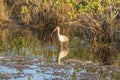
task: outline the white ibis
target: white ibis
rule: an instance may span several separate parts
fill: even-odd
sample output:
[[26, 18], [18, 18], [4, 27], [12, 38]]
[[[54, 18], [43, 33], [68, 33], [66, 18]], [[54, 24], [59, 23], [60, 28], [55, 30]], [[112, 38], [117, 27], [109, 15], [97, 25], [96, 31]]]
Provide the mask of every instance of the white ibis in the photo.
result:
[[61, 48], [64, 43], [65, 43], [65, 46], [66, 48], [69, 42], [69, 38], [66, 36], [60, 34], [60, 27], [58, 26], [53, 30], [52, 34], [53, 33], [56, 31], [57, 31], [58, 40], [60, 41], [61, 46]]

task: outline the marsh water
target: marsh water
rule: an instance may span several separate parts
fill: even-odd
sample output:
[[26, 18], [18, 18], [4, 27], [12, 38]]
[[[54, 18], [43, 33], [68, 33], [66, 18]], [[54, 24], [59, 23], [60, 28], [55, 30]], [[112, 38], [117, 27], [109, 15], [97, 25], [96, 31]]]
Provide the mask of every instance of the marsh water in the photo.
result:
[[[85, 41], [84, 39], [82, 40], [78, 37], [76, 37], [70, 38], [70, 42], [68, 47], [65, 47], [61, 48], [58, 41], [54, 40], [53, 41], [52, 43], [46, 42], [45, 41], [43, 42], [39, 40], [36, 40], [36, 38], [30, 37], [29, 38], [30, 34], [29, 30], [27, 33], [25, 30], [23, 31], [23, 29], [19, 31], [20, 30], [14, 30], [14, 28], [9, 28], [12, 30], [10, 31], [6, 29], [3, 33], [2, 38], [3, 36], [3, 41], [1, 41], [0, 52], [0, 80], [120, 80], [120, 54], [118, 53], [115, 57], [111, 58], [112, 64], [108, 65], [104, 65], [104, 64], [98, 61], [93, 60], [93, 54], [88, 50], [92, 50], [87, 48], [91, 48], [87, 39]], [[26, 32], [25, 34], [24, 31]]]
[[13, 49], [4, 51], [0, 53], [0, 80], [120, 80], [120, 71], [119, 60], [115, 60], [119, 62], [115, 63], [111, 65], [103, 65], [102, 63], [98, 62], [94, 62], [90, 59], [92, 59], [92, 55], [86, 52], [87, 51], [84, 47], [80, 46], [76, 46], [67, 48], [60, 49], [60, 47], [59, 46], [55, 44], [51, 44], [51, 45], [38, 46], [30, 47], [24, 47], [18, 50]]

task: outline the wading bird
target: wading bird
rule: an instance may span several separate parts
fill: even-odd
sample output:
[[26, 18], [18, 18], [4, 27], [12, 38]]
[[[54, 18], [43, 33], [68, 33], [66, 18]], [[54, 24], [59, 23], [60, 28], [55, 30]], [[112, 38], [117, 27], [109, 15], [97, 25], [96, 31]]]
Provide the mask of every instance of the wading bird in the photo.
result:
[[62, 47], [64, 43], [66, 48], [69, 42], [69, 38], [66, 36], [60, 34], [60, 27], [58, 26], [53, 30], [52, 35], [56, 30], [57, 32], [58, 39], [60, 42], [61, 47]]

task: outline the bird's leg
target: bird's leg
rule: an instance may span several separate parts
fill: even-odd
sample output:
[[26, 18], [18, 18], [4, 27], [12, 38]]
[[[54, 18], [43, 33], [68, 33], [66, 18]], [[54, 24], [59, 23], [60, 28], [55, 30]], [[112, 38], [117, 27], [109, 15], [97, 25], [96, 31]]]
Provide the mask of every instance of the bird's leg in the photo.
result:
[[67, 41], [65, 44], [66, 49], [67, 47], [69, 42]]

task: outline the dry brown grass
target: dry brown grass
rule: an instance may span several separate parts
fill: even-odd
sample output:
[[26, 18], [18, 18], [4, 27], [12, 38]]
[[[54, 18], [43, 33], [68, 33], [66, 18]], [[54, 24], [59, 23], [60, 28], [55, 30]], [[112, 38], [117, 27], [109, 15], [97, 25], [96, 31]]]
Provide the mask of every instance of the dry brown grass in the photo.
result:
[[9, 10], [6, 5], [4, 1], [5, 0], [0, 0], [0, 6], [1, 4], [0, 11], [0, 21], [1, 19], [0, 24], [4, 23], [2, 22], [4, 21], [8, 21], [9, 20], [9, 16], [10, 16]]

